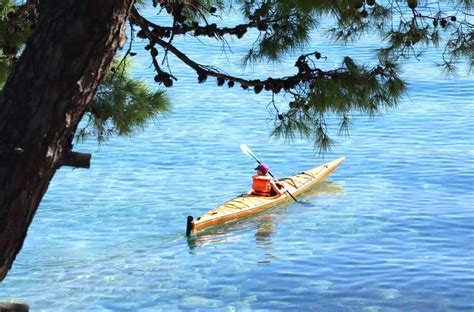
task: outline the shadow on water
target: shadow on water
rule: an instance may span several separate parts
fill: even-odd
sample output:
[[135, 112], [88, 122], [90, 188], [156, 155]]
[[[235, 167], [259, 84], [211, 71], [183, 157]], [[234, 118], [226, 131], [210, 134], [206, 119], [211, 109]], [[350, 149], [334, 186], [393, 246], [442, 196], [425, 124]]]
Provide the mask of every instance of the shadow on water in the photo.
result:
[[[280, 214], [285, 211], [291, 206], [298, 204], [293, 201], [290, 201], [251, 215], [207, 228], [187, 238], [187, 242], [190, 250], [202, 247], [209, 244], [220, 243], [231, 240], [236, 237], [239, 233], [251, 231], [255, 231], [256, 244], [263, 249], [269, 249], [272, 243], [271, 239], [276, 230], [277, 222], [274, 215]], [[319, 183], [314, 187], [299, 195], [297, 199], [304, 207], [316, 207], [317, 203], [317, 197], [340, 193], [344, 192], [344, 188], [335, 182], [324, 181]]]

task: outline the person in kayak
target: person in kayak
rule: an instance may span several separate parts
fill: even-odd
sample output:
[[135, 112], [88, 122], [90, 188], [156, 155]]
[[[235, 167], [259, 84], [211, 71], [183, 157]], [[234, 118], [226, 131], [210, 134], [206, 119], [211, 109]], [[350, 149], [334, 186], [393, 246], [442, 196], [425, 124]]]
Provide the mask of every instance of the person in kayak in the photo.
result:
[[257, 170], [257, 174], [253, 176], [253, 183], [252, 188], [254, 194], [262, 196], [271, 196], [280, 195], [286, 192], [285, 188], [280, 182], [276, 181], [271, 177], [267, 175], [269, 169], [268, 165], [264, 164], [265, 163], [261, 163], [254, 169]]

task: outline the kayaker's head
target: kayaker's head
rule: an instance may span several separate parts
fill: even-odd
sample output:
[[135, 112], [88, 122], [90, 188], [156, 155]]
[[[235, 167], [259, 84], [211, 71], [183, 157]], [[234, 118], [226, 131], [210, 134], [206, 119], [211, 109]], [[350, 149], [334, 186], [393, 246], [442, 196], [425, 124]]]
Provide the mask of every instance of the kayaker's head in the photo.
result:
[[264, 164], [265, 163], [261, 163], [254, 169], [258, 171], [258, 174], [262, 175], [266, 175], [269, 169], [268, 165]]

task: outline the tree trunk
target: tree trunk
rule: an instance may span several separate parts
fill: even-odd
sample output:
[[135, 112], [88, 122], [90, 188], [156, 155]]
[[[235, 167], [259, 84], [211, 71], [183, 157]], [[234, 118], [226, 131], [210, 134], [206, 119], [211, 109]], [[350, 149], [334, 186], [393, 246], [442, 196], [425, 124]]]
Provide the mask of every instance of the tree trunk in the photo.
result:
[[61, 164], [63, 158], [71, 149], [73, 136], [79, 122], [88, 104], [94, 95], [98, 85], [108, 71], [118, 47], [124, 44], [126, 23], [133, 0], [48, 0], [40, 2], [38, 24], [17, 64], [0, 94], [0, 281], [4, 279], [23, 243], [29, 226], [50, 181]]

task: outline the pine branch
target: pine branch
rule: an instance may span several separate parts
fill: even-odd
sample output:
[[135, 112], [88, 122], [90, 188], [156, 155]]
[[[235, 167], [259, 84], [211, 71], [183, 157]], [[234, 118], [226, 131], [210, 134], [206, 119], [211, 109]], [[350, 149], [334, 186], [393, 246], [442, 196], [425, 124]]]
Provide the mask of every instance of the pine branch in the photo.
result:
[[273, 95], [283, 90], [293, 98], [286, 112], [275, 108], [275, 127], [272, 135], [276, 137], [284, 137], [290, 141], [297, 135], [312, 139], [317, 149], [323, 153], [327, 152], [333, 143], [329, 135], [328, 125], [325, 118], [329, 113], [341, 118], [340, 127], [340, 133], [347, 135], [350, 123], [349, 113], [355, 111], [367, 114], [372, 116], [379, 112], [380, 108], [394, 106], [406, 90], [405, 83], [398, 77], [396, 65], [385, 60], [373, 68], [357, 65], [350, 57], [345, 57], [340, 67], [336, 69], [323, 71], [318, 66], [318, 62], [323, 56], [318, 52], [303, 54], [296, 60], [295, 65], [297, 73], [282, 78], [252, 79], [246, 79], [228, 74], [214, 67], [197, 63], [180, 50], [150, 30], [146, 19], [139, 14], [137, 10], [132, 9], [132, 21], [140, 27], [142, 35], [149, 40], [149, 44], [144, 48], [150, 51], [157, 74], [155, 81], [166, 83], [166, 75], [158, 65], [155, 58], [157, 54], [156, 45], [173, 54], [185, 64], [196, 72], [200, 83], [206, 81], [208, 77], [216, 78], [218, 86], [222, 86], [226, 81], [230, 88], [236, 83], [240, 83], [243, 89], [253, 88], [255, 93], [259, 93], [263, 90], [270, 91]]
[[[240, 83], [243, 88], [254, 87], [257, 94], [264, 88], [277, 93], [282, 89], [289, 90], [293, 88], [302, 81], [308, 81], [317, 77], [321, 77], [325, 75], [332, 75], [336, 71], [329, 71], [325, 72], [318, 68], [301, 68], [297, 74], [280, 78], [268, 78], [264, 80], [256, 79], [246, 79], [226, 74], [212, 66], [200, 64], [194, 61], [170, 43], [163, 40], [148, 28], [148, 23], [146, 18], [142, 17], [136, 9], [132, 9], [132, 14], [133, 22], [141, 28], [142, 34], [146, 36], [150, 42], [150, 46], [157, 44], [166, 50], [171, 52], [183, 62], [197, 72], [199, 82], [204, 82], [209, 77], [217, 78], [218, 84], [222, 85], [225, 80], [229, 83]], [[317, 52], [302, 55], [299, 59], [304, 59], [314, 54], [318, 59], [322, 56]], [[153, 47], [147, 46], [151, 51], [152, 57], [154, 56]], [[162, 70], [153, 62], [158, 72]]]
[[[236, 35], [239, 39], [243, 37], [246, 32], [251, 28], [256, 28], [263, 22], [257, 23], [259, 22], [252, 21], [246, 24], [242, 24], [232, 27], [219, 27], [215, 24], [209, 24], [205, 26], [199, 26], [196, 22], [191, 26], [184, 24], [176, 24], [171, 27], [160, 26], [142, 17], [142, 19], [146, 26], [152, 29], [153, 34], [161, 38], [170, 38], [173, 34], [180, 35], [190, 34], [194, 36], [203, 36], [221, 38], [225, 35]], [[139, 32], [137, 36], [143, 39], [147, 37], [143, 32]], [[273, 21], [269, 20], [264, 23], [270, 23]]]

